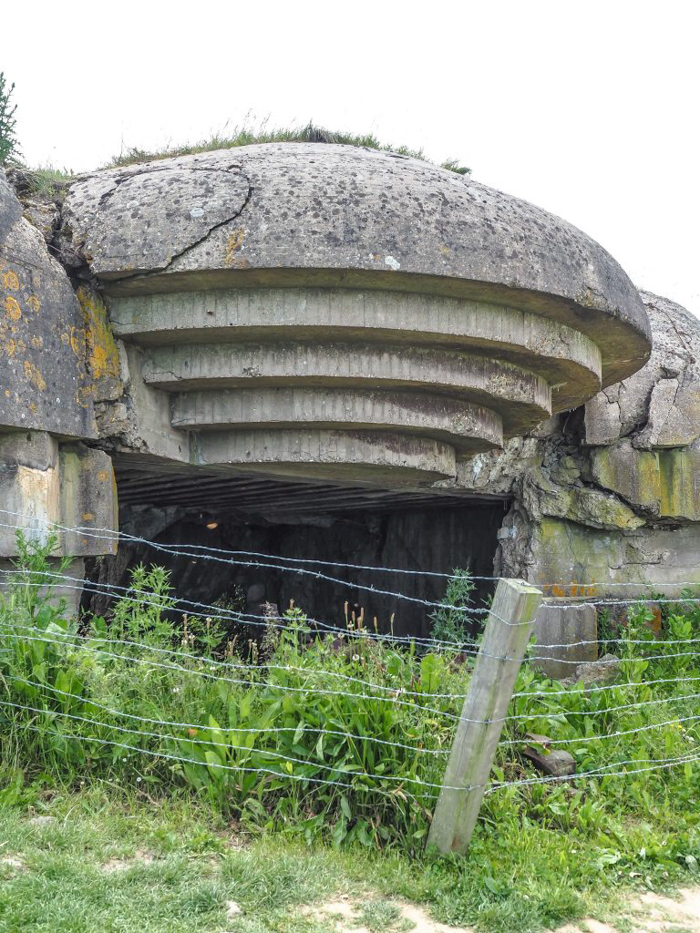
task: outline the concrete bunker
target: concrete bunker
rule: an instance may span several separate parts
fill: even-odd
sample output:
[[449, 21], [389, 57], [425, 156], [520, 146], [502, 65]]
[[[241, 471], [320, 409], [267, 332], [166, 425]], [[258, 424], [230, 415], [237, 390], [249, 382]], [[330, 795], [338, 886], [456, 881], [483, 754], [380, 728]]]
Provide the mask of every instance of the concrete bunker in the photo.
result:
[[[104, 555], [110, 581], [117, 582], [134, 554], [99, 529], [119, 529], [146, 538], [196, 536], [204, 515], [228, 548], [250, 540], [252, 551], [317, 549], [325, 559], [391, 565], [433, 560], [444, 571], [467, 565], [478, 575], [514, 575], [542, 585], [576, 579], [588, 565], [567, 549], [582, 553], [597, 534], [611, 539], [590, 543], [590, 576], [599, 588], [631, 577], [633, 537], [658, 540], [653, 508], [633, 505], [617, 461], [637, 439], [623, 426], [609, 443], [590, 420], [637, 378], [644, 385], [652, 340], [647, 311], [639, 293], [612, 257], [577, 229], [544, 211], [464, 177], [406, 157], [347, 146], [290, 144], [243, 147], [92, 173], [72, 182], [40, 233], [36, 205], [21, 205], [5, 178], [0, 179], [0, 280], [4, 289], [0, 333], [1, 490], [8, 515], [0, 556], [13, 555], [13, 520], [43, 534], [49, 521], [61, 525], [60, 552], [79, 559]], [[570, 413], [589, 402], [585, 433], [572, 437]], [[622, 452], [589, 462], [590, 446], [610, 443]], [[182, 588], [206, 590], [181, 566]], [[617, 547], [621, 558], [602, 567], [600, 555]], [[285, 603], [289, 592], [275, 582], [274, 597]], [[431, 553], [408, 556], [410, 540]], [[406, 627], [420, 632], [426, 622], [413, 618]], [[390, 604], [366, 612], [391, 615]], [[319, 591], [319, 602], [339, 598]]]

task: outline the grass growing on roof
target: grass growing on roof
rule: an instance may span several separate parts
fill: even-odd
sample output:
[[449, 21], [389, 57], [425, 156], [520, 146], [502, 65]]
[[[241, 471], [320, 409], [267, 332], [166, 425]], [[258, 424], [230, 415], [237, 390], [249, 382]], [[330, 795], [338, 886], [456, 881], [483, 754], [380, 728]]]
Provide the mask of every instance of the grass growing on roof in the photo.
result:
[[10, 178], [17, 192], [20, 197], [35, 197], [43, 200], [56, 201], [62, 198], [66, 189], [76, 178], [75, 174], [67, 169], [59, 169], [52, 166], [40, 166], [31, 168], [18, 163], [8, 166]]
[[[383, 143], [373, 134], [362, 135], [343, 131], [332, 131], [311, 122], [304, 125], [286, 127], [270, 127], [266, 119], [257, 126], [248, 122], [236, 126], [228, 133], [214, 134], [195, 143], [173, 144], [153, 151], [137, 147], [126, 147], [119, 155], [112, 158], [106, 167], [122, 167], [137, 163], [263, 143], [282, 142], [300, 143], [339, 144], [394, 152], [424, 161], [430, 161], [422, 149], [414, 149], [404, 145], [396, 146]], [[471, 174], [470, 169], [451, 158], [441, 163], [441, 167], [462, 175]]]

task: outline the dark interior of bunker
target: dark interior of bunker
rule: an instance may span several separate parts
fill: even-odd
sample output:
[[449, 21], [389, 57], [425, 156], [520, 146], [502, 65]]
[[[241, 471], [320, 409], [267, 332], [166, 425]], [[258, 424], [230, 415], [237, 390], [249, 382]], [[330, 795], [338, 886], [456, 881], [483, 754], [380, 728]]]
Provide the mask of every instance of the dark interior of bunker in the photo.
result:
[[[364, 625], [380, 632], [423, 638], [431, 636], [431, 604], [444, 600], [448, 578], [455, 569], [468, 570], [476, 578], [492, 578], [498, 531], [509, 503], [505, 500], [468, 498], [361, 488], [332, 487], [274, 480], [175, 474], [165, 477], [137, 471], [129, 464], [117, 469], [122, 537], [117, 555], [94, 560], [88, 572], [95, 583], [110, 588], [128, 585], [130, 570], [139, 563], [164, 565], [170, 572], [174, 594], [182, 601], [178, 611], [194, 610], [193, 602], [233, 609], [258, 617], [272, 608], [281, 615], [293, 603], [310, 619], [341, 628], [362, 616]], [[484, 606], [493, 588], [490, 579], [474, 579], [473, 605]], [[86, 591], [83, 602], [96, 612], [109, 612], [109, 600]], [[155, 541], [163, 550], [154, 548], [145, 541]]]

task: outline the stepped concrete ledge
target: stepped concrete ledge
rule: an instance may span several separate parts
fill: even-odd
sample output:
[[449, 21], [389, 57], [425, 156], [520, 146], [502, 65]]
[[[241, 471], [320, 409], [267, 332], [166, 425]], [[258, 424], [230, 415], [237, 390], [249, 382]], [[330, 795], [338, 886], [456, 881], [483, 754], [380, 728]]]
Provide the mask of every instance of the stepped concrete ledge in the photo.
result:
[[502, 445], [503, 439], [525, 433], [554, 413], [577, 407], [604, 387], [636, 372], [650, 357], [649, 324], [640, 296], [614, 258], [577, 229], [538, 208], [449, 171], [393, 153], [343, 146], [284, 143], [251, 146], [141, 164], [82, 176], [68, 191], [55, 241], [64, 264], [94, 284], [107, 299], [111, 329], [125, 345], [129, 445], [141, 453], [232, 471], [250, 470], [381, 483], [428, 482], [455, 476], [457, 460]]

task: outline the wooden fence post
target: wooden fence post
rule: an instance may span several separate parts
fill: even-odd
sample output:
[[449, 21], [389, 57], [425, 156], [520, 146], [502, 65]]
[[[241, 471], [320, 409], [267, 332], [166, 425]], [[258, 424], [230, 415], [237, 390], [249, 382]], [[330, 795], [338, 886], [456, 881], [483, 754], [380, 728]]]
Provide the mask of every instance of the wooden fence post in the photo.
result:
[[428, 848], [436, 848], [443, 853], [464, 853], [468, 847], [477, 818], [517, 676], [533, 629], [534, 619], [542, 599], [541, 590], [520, 581], [501, 579], [498, 584], [456, 733], [428, 838]]

